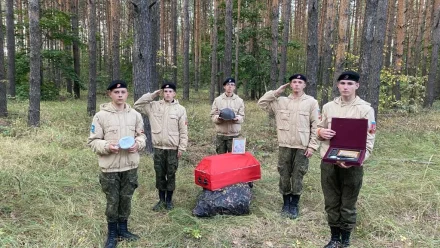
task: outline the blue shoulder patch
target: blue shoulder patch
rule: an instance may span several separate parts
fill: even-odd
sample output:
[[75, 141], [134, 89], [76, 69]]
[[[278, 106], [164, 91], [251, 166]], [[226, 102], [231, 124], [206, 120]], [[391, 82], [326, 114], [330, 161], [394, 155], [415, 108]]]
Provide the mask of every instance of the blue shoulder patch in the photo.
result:
[[91, 127], [91, 132], [94, 133], [95, 133], [95, 125], [92, 124]]

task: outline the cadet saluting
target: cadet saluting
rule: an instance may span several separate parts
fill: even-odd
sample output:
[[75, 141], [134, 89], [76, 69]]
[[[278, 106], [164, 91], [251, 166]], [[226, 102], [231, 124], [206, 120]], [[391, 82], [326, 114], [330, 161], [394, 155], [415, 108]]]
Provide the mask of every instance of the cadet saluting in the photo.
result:
[[[176, 95], [176, 86], [172, 83], [166, 83], [162, 85], [161, 90], [157, 90], [152, 93], [148, 93], [139, 98], [134, 105], [135, 109], [148, 117], [151, 125], [152, 141], [154, 149], [154, 167], [156, 174], [156, 187], [159, 192], [159, 202], [153, 208], [154, 212], [164, 208], [170, 211], [173, 207], [172, 198], [175, 187], [175, 176], [178, 166], [178, 160], [186, 149], [188, 141], [187, 118], [186, 109], [174, 98]], [[158, 97], [163, 90], [163, 100], [158, 101], [154, 101], [154, 98]]]
[[[296, 74], [289, 78], [290, 82], [281, 86], [276, 90], [265, 93], [258, 102], [259, 106], [266, 111], [275, 113], [276, 118], [278, 141], [279, 145], [278, 170], [280, 175], [279, 190], [283, 197], [284, 203], [282, 209], [282, 214], [294, 219], [298, 217], [299, 213], [298, 205], [303, 186], [303, 177], [307, 173], [309, 164], [309, 159], [317, 149], [318, 145], [316, 137], [316, 131], [318, 120], [318, 115], [319, 107], [317, 101], [312, 97], [304, 93], [307, 80], [305, 76], [301, 74]], [[278, 97], [290, 85], [292, 92], [288, 97]]]

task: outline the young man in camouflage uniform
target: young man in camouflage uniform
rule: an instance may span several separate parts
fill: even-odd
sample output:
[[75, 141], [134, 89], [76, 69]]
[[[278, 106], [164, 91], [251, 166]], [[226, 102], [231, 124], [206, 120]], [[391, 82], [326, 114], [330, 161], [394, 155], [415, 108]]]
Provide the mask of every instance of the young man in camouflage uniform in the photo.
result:
[[[244, 101], [240, 97], [234, 93], [235, 87], [235, 78], [227, 78], [223, 83], [224, 93], [217, 97], [213, 102], [210, 114], [212, 120], [215, 124], [217, 134], [216, 141], [216, 150], [217, 154], [221, 154], [233, 151], [232, 150], [232, 144], [233, 138], [239, 137], [241, 129], [241, 125], [244, 121], [245, 111]], [[223, 108], [228, 108], [232, 110], [235, 114], [235, 118], [231, 120], [224, 120], [219, 116], [220, 112]]]
[[[299, 211], [298, 205], [303, 186], [303, 177], [307, 173], [309, 164], [309, 159], [317, 149], [318, 145], [316, 137], [316, 129], [318, 121], [319, 109], [318, 102], [312, 97], [304, 93], [307, 80], [305, 76], [301, 74], [296, 74], [289, 78], [290, 82], [279, 87], [277, 90], [268, 92], [259, 99], [258, 104], [263, 110], [275, 113], [277, 128], [277, 133], [279, 146], [278, 169], [280, 175], [279, 188], [280, 192], [283, 196], [284, 203], [282, 209], [282, 214], [294, 219], [298, 217]], [[289, 85], [293, 92], [287, 97], [279, 97]]]
[[[129, 106], [126, 102], [128, 95], [127, 86], [125, 82], [120, 80], [115, 80], [109, 85], [107, 90], [112, 102], [100, 105], [100, 111], [94, 116], [88, 140], [88, 144], [95, 153], [99, 155], [99, 165], [102, 172], [99, 180], [103, 191], [106, 195], [107, 202], [106, 213], [108, 224], [108, 235], [105, 247], [116, 247], [117, 243], [117, 238], [129, 240], [136, 240], [140, 237], [128, 231], [127, 226], [127, 221], [131, 211], [131, 202], [133, 194], [138, 185], [137, 174], [137, 170], [139, 162], [139, 155], [138, 151], [144, 149], [145, 145], [144, 124], [141, 115]], [[119, 139], [126, 136], [130, 136], [135, 138], [135, 144], [128, 149], [121, 149], [118, 144]]]
[[[321, 161], [321, 183], [325, 201], [325, 208], [331, 232], [331, 240], [324, 248], [348, 247], [350, 243], [351, 230], [356, 226], [356, 204], [362, 184], [363, 176], [363, 166], [353, 166], [347, 165], [343, 162], [338, 162], [334, 164]], [[375, 120], [374, 110], [369, 103], [356, 96], [356, 91], [359, 87], [359, 74], [352, 71], [345, 71], [338, 78], [338, 88], [340, 96], [323, 106], [322, 119], [318, 126], [318, 139], [323, 140], [320, 152], [321, 157], [324, 157], [329, 147], [330, 139], [336, 135], [335, 131], [331, 130], [331, 123], [333, 117], [345, 118], [368, 119], [369, 123], [369, 130], [367, 135], [365, 160], [370, 155], [373, 149], [375, 137], [374, 130], [371, 125]]]
[[[188, 141], [187, 118], [186, 109], [175, 99], [176, 93], [176, 86], [172, 83], [166, 83], [162, 85], [161, 90], [157, 90], [152, 93], [148, 93], [139, 98], [134, 105], [135, 109], [148, 117], [151, 125], [152, 141], [154, 149], [154, 167], [156, 174], [156, 187], [159, 193], [159, 202], [153, 208], [154, 212], [164, 208], [170, 211], [173, 207], [172, 198], [175, 187], [175, 176], [178, 166], [178, 160], [186, 150]], [[163, 92], [163, 99], [159, 101], [153, 101], [158, 96]]]

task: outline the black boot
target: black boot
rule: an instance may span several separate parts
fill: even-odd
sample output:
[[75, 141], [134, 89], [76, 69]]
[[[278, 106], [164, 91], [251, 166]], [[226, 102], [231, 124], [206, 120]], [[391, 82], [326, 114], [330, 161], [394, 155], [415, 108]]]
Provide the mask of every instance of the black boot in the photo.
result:
[[117, 231], [118, 225], [118, 223], [116, 222], [108, 222], [108, 235], [107, 240], [104, 247], [107, 248], [115, 248], [117, 245], [117, 235], [118, 229]]
[[298, 205], [299, 203], [300, 195], [295, 195], [291, 194], [290, 197], [290, 203], [289, 210], [292, 219], [296, 219], [298, 217], [299, 213], [299, 209]]
[[166, 209], [169, 210], [170, 210], [174, 208], [172, 201], [173, 191], [167, 191], [166, 198]]
[[118, 235], [121, 240], [134, 241], [138, 240], [140, 238], [139, 236], [128, 231], [128, 227], [127, 220], [123, 220], [125, 221], [120, 221], [118, 224]]
[[329, 243], [325, 246], [323, 247], [326, 248], [340, 248], [341, 246], [341, 241], [340, 237], [341, 231], [339, 227], [330, 227], [331, 231], [331, 239]]
[[341, 230], [341, 241], [342, 247], [349, 247], [350, 245], [350, 239], [351, 231], [343, 230]]
[[160, 199], [158, 203], [153, 207], [153, 211], [159, 211], [165, 207], [165, 191], [159, 190], [159, 199]]
[[286, 215], [286, 216], [290, 215], [289, 210], [290, 199], [290, 195], [283, 195], [283, 206], [281, 212], [282, 215]]

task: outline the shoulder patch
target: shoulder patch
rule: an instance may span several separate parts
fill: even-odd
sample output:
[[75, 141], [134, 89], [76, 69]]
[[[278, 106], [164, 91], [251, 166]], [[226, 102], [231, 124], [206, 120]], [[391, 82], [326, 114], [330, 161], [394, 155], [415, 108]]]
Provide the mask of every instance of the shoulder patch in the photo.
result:
[[91, 133], [95, 133], [95, 126], [96, 125], [92, 124], [90, 129]]

